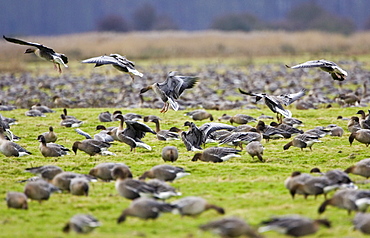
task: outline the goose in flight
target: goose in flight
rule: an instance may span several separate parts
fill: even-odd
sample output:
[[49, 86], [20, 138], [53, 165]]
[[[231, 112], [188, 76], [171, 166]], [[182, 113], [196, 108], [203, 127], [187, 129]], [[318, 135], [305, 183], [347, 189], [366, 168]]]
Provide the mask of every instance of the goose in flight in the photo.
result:
[[290, 105], [292, 103], [300, 98], [305, 95], [305, 89], [300, 90], [298, 93], [290, 94], [284, 94], [277, 96], [268, 95], [265, 93], [256, 94], [251, 92], [246, 92], [242, 90], [239, 88], [240, 93], [252, 96], [256, 96], [256, 102], [263, 98], [264, 98], [265, 103], [269, 108], [269, 109], [275, 113], [277, 113], [277, 118], [280, 123], [282, 119], [279, 115], [279, 114], [287, 118], [288, 118], [292, 117], [292, 113], [288, 110], [283, 107], [282, 104], [286, 106]]
[[141, 89], [140, 94], [144, 93], [151, 89], [158, 95], [165, 104], [160, 112], [163, 113], [167, 112], [169, 108], [169, 104], [176, 112], [180, 107], [176, 101], [184, 91], [185, 89], [189, 89], [194, 87], [195, 83], [198, 81], [198, 77], [190, 76], [176, 76], [176, 71], [170, 71], [165, 81], [161, 83], [155, 83], [146, 87]]
[[336, 63], [322, 59], [321, 60], [317, 60], [309, 61], [294, 66], [290, 66], [286, 65], [287, 68], [297, 69], [298, 68], [309, 68], [318, 67], [324, 71], [328, 72], [332, 77], [334, 80], [343, 81], [348, 75], [346, 71], [339, 67]]
[[36, 48], [29, 48], [24, 52], [27, 53], [33, 53], [37, 56], [45, 60], [53, 62], [56, 69], [58, 69], [59, 73], [63, 73], [62, 72], [60, 65], [62, 65], [67, 68], [68, 58], [63, 54], [57, 53], [52, 49], [43, 45], [38, 43], [28, 42], [21, 40], [13, 38], [10, 38], [3, 35], [3, 38], [8, 41], [12, 43], [31, 46]]
[[134, 62], [133, 62], [129, 60], [124, 56], [122, 56], [118, 54], [111, 54], [108, 56], [104, 55], [87, 59], [82, 61], [82, 63], [95, 63], [95, 67], [98, 67], [103, 65], [110, 64], [115, 68], [118, 70], [128, 74], [132, 79], [134, 82], [134, 77], [135, 75], [143, 78], [143, 74], [136, 70]]

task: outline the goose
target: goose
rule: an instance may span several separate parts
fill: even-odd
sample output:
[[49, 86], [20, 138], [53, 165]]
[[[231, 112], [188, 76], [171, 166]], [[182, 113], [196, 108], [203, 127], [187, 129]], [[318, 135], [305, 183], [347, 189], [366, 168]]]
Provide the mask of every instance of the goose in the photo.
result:
[[233, 123], [240, 124], [246, 124], [250, 122], [255, 122], [257, 121], [256, 118], [253, 117], [245, 114], [237, 114], [233, 116], [229, 119], [229, 121], [232, 125]]
[[24, 193], [20, 192], [7, 192], [6, 197], [6, 201], [8, 209], [9, 208], [22, 209], [27, 210], [28, 208], [27, 197]]
[[261, 133], [263, 138], [267, 140], [265, 141], [269, 141], [271, 139], [291, 138], [291, 134], [288, 132], [282, 129], [274, 127], [275, 126], [266, 125], [265, 122], [260, 120], [257, 124], [256, 127], [257, 132]]
[[155, 199], [149, 198], [138, 198], [133, 201], [132, 202], [129, 207], [125, 209], [117, 219], [117, 223], [121, 223], [125, 221], [127, 217], [128, 216], [137, 217], [145, 220], [158, 218], [161, 213], [167, 212], [171, 212], [174, 208], [174, 206], [170, 204], [154, 200]]
[[106, 163], [101, 163], [97, 165], [89, 171], [89, 175], [90, 175], [97, 178], [107, 182], [113, 180], [115, 179], [112, 176], [112, 172], [115, 167], [119, 167], [122, 166], [127, 168], [128, 170], [129, 168], [129, 167], [123, 163], [105, 162]]
[[284, 185], [286, 189], [287, 188], [292, 196], [293, 200], [295, 194], [304, 194], [304, 191], [298, 190], [295, 188], [299, 185], [297, 184], [304, 184], [306, 181], [307, 180], [313, 177], [312, 175], [306, 173], [302, 173], [299, 171], [295, 171], [291, 173], [291, 175], [284, 181]]
[[351, 146], [353, 142], [356, 138], [357, 141], [366, 145], [367, 148], [370, 143], [370, 129], [360, 129], [356, 131], [351, 133], [351, 136], [350, 134], [349, 139], [350, 144]]
[[40, 111], [36, 109], [31, 109], [25, 112], [25, 116], [32, 117], [46, 117], [46, 115]]
[[28, 42], [18, 39], [7, 37], [3, 35], [3, 38], [9, 42], [22, 45], [26, 45], [31, 46], [36, 48], [30, 48], [25, 51], [25, 53], [33, 53], [37, 56], [45, 60], [53, 62], [54, 65], [56, 69], [58, 69], [59, 73], [63, 73], [62, 72], [60, 65], [62, 65], [67, 68], [68, 58], [63, 54], [57, 53], [52, 49], [38, 43]]
[[368, 190], [346, 189], [342, 189], [337, 191], [336, 191], [332, 198], [326, 200], [319, 206], [318, 213], [321, 214], [325, 212], [327, 206], [329, 205], [344, 209], [346, 209], [349, 215], [352, 211], [360, 211], [364, 212], [370, 204], [370, 191]]
[[83, 196], [88, 196], [89, 190], [89, 181], [85, 178], [81, 177], [77, 177], [70, 180], [70, 186], [69, 190], [72, 195]]
[[114, 155], [114, 153], [110, 152], [107, 150], [111, 145], [109, 143], [93, 139], [88, 139], [81, 141], [77, 141], [73, 143], [72, 149], [75, 154], [77, 154], [77, 150], [79, 150], [83, 151], [88, 154], [88, 155], [93, 156], [97, 154], [106, 155]]
[[165, 81], [161, 83], [155, 83], [151, 85], [141, 89], [140, 94], [144, 93], [151, 89], [155, 92], [156, 95], [160, 97], [164, 104], [160, 112], [164, 113], [168, 111], [170, 105], [176, 111], [180, 108], [176, 101], [184, 91], [186, 89], [193, 88], [198, 80], [198, 77], [188, 76], [176, 76], [176, 71], [170, 71]]
[[112, 120], [112, 114], [108, 111], [104, 112], [101, 112], [98, 116], [98, 120], [101, 122], [111, 122]]
[[262, 236], [243, 220], [239, 218], [235, 217], [228, 217], [216, 220], [207, 223], [200, 226], [199, 227], [201, 230], [205, 231], [209, 230], [218, 235], [221, 237], [235, 237], [246, 236], [252, 238], [262, 238]]
[[89, 175], [76, 173], [72, 172], [63, 172], [54, 176], [54, 177], [50, 183], [57, 187], [61, 190], [70, 192], [71, 186], [71, 181], [76, 178], [82, 178], [88, 181], [95, 181], [97, 180], [93, 177]]
[[303, 194], [305, 199], [310, 195], [314, 195], [316, 200], [317, 195], [324, 194], [324, 195], [326, 199], [326, 194], [333, 189], [333, 186], [330, 186], [330, 182], [328, 178], [324, 176], [319, 176], [321, 177], [313, 177], [306, 179], [305, 179], [303, 183], [295, 183], [290, 189], [290, 194], [294, 200], [295, 194]]
[[224, 121], [222, 120], [229, 121], [230, 120], [232, 116], [228, 115], [226, 113], [224, 114], [220, 117], [219, 116], [218, 121]]
[[179, 140], [179, 134], [175, 132], [172, 132], [168, 130], [161, 130], [160, 125], [159, 119], [155, 118], [149, 121], [155, 123], [156, 127], [156, 135], [158, 139], [158, 140], [165, 141], [175, 140]]
[[349, 120], [347, 124], [348, 131], [352, 133], [353, 133], [363, 128], [361, 127], [359, 117], [353, 116], [349, 119]]
[[75, 118], [67, 118], [66, 115], [62, 114], [60, 116], [62, 120], [60, 123], [61, 126], [68, 127], [80, 127], [83, 123], [83, 121], [81, 121]]
[[246, 150], [250, 156], [251, 156], [253, 160], [255, 156], [262, 162], [264, 162], [264, 160], [262, 156], [263, 154], [264, 148], [262, 144], [258, 141], [252, 141], [251, 143], [247, 144], [246, 149]]
[[290, 66], [286, 65], [287, 68], [297, 69], [300, 68], [309, 68], [318, 67], [322, 70], [329, 73], [334, 80], [342, 81], [345, 80], [348, 75], [348, 73], [337, 65], [336, 63], [322, 59], [320, 60], [314, 60], [305, 62], [294, 66]]
[[297, 127], [299, 127], [304, 126], [303, 122], [300, 120], [296, 118], [291, 117], [289, 118], [287, 117], [283, 119], [282, 123], [289, 125], [296, 128]]
[[330, 131], [329, 135], [331, 136], [342, 137], [344, 133], [344, 131], [342, 127], [338, 126], [335, 124], [331, 124], [325, 127], [325, 129], [330, 130]]
[[1, 125], [0, 128], [0, 152], [6, 156], [9, 157], [15, 156], [13, 157], [19, 157], [28, 155], [33, 154], [19, 145], [11, 141], [7, 140], [4, 134], [5, 132], [4, 128]]
[[355, 165], [351, 166], [344, 171], [344, 172], [362, 176], [368, 179], [370, 176], [370, 158], [366, 158], [356, 163]]
[[193, 122], [186, 121], [184, 124], [184, 126], [189, 126], [189, 129], [190, 130], [181, 132], [181, 138], [188, 152], [189, 151], [193, 151], [202, 150], [201, 145], [203, 141], [203, 136], [204, 136], [202, 132]]
[[101, 224], [96, 218], [91, 215], [87, 214], [76, 214], [78, 215], [74, 215], [64, 227], [62, 232], [67, 233], [71, 231], [69, 230], [72, 230], [77, 233], [89, 233], [92, 231], [97, 227], [101, 226]]
[[83, 60], [82, 63], [94, 63], [96, 68], [97, 67], [104, 65], [110, 64], [115, 68], [120, 71], [128, 74], [132, 79], [133, 82], [134, 80], [134, 76], [144, 77], [143, 76], [143, 74], [136, 70], [135, 67], [135, 63], [129, 60], [124, 56], [114, 53], [116, 54], [110, 54], [109, 56], [105, 55], [91, 58]]
[[51, 193], [59, 191], [59, 188], [43, 180], [35, 180], [37, 181], [32, 181], [27, 183], [24, 188], [24, 193], [29, 199], [39, 201], [40, 204], [43, 200], [48, 200], [51, 194]]
[[208, 203], [207, 200], [201, 197], [192, 196], [188, 196], [175, 201], [170, 204], [175, 205], [176, 209], [172, 212], [175, 214], [179, 214], [182, 216], [195, 216], [199, 215], [205, 211], [212, 209], [216, 211], [217, 213], [221, 214], [225, 214], [225, 210], [221, 207], [213, 204]]
[[225, 147], [211, 147], [206, 149], [202, 152], [196, 153], [192, 159], [192, 161], [195, 161], [200, 160], [206, 162], [212, 162], [216, 163], [219, 162], [223, 162], [236, 157], [242, 157], [238, 154], [242, 151], [231, 148]]
[[155, 189], [155, 194], [154, 192], [153, 198], [164, 200], [168, 199], [174, 196], [181, 196], [182, 194], [181, 192], [177, 192], [175, 188], [165, 182], [165, 181], [155, 178], [148, 181], [147, 184], [151, 186]]
[[331, 226], [331, 222], [326, 219], [317, 219], [313, 220], [299, 215], [285, 215], [287, 216], [273, 217], [268, 220], [262, 222], [261, 224], [262, 226], [257, 230], [261, 233], [273, 230], [278, 232], [284, 234], [295, 237], [299, 237], [308, 235], [316, 233], [319, 229], [319, 225], [322, 225], [328, 228], [332, 227]]
[[49, 182], [58, 174], [64, 172], [63, 169], [58, 166], [54, 165], [42, 165], [44, 166], [40, 166], [28, 168], [25, 169], [25, 172], [28, 172], [36, 175]]
[[291, 136], [294, 135], [301, 134], [305, 133], [303, 131], [296, 128], [287, 124], [281, 123], [283, 124], [279, 124], [275, 122], [271, 122], [270, 125], [271, 126], [272, 126], [278, 129], [285, 131], [285, 132], [290, 134]]
[[227, 135], [224, 137], [219, 141], [219, 145], [226, 144], [230, 144], [236, 147], [237, 146], [239, 146], [242, 151], [243, 149], [243, 144], [249, 145], [248, 144], [254, 141], [261, 141], [262, 137], [260, 133], [259, 134], [256, 130], [252, 130], [248, 132], [233, 132], [228, 135]]
[[63, 156], [68, 154], [69, 149], [61, 145], [55, 143], [49, 142], [51, 143], [46, 143], [46, 140], [44, 136], [43, 135], [39, 135], [38, 138], [38, 140], [40, 143], [39, 149], [41, 153], [44, 157], [58, 157]]
[[173, 182], [174, 180], [190, 175], [190, 173], [186, 172], [185, 169], [180, 167], [169, 165], [163, 164], [165, 165], [157, 165], [153, 167], [149, 170], [143, 173], [139, 178], [144, 180], [148, 178], [154, 179], [155, 178], [160, 180]]
[[79, 134], [82, 135], [87, 139], [92, 139], [96, 140], [109, 143], [114, 141], [114, 138], [110, 135], [109, 135], [107, 130], [101, 130], [99, 133], [95, 134], [93, 138], [91, 136], [91, 135], [84, 131], [78, 128], [74, 130]]
[[352, 221], [355, 230], [358, 230], [365, 234], [370, 234], [370, 213], [358, 212], [357, 212], [353, 220]]
[[281, 115], [285, 117], [292, 117], [292, 113], [288, 110], [283, 108], [282, 104], [286, 106], [290, 105], [292, 103], [305, 95], [305, 89], [300, 90], [298, 93], [290, 94], [284, 94], [277, 96], [272, 96], [268, 95], [265, 93], [260, 94], [256, 94], [251, 92], [246, 92], [239, 88], [239, 92], [250, 96], [256, 96], [256, 101], [257, 103], [260, 99], [264, 98], [265, 103], [269, 108], [269, 109], [275, 113], [277, 113], [277, 118], [280, 123], [282, 122], [282, 117], [278, 116]]
[[212, 122], [214, 119], [211, 113], [207, 112], [208, 111], [198, 109], [190, 112], [185, 113], [185, 116], [189, 116], [192, 120], [197, 121], [199, 121], [204, 120], [209, 118]]
[[42, 105], [39, 103], [36, 104], [32, 106], [31, 105], [31, 109], [34, 109], [39, 111], [43, 113], [54, 113], [55, 111], [51, 109], [47, 106], [46, 105]]
[[303, 148], [310, 148], [311, 152], [312, 151], [312, 147], [314, 143], [323, 142], [319, 140], [318, 137], [305, 134], [301, 134], [296, 136], [295, 136], [292, 141], [291, 141], [285, 145], [284, 145], [283, 149], [286, 150], [287, 150], [292, 146], [300, 148], [303, 152]]
[[364, 129], [370, 129], [370, 117], [365, 115], [365, 112], [363, 110], [359, 110], [356, 114], [360, 114], [361, 115], [360, 124], [361, 128]]
[[57, 135], [54, 131], [53, 127], [51, 126], [50, 125], [49, 130], [48, 132], [45, 132], [41, 134], [45, 139], [45, 141], [46, 143], [55, 142], [57, 139], [58, 138]]
[[162, 150], [162, 151], [161, 155], [163, 160], [166, 162], [168, 161], [173, 162], [177, 161], [179, 153], [178, 154], [178, 149], [174, 146], [165, 146]]

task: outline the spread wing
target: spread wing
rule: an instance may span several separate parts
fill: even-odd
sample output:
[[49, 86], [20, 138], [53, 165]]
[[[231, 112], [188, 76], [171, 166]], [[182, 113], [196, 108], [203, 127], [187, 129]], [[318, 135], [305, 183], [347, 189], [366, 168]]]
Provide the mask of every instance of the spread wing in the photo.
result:
[[299, 93], [289, 94], [283, 94], [279, 96], [278, 97], [279, 100], [286, 106], [290, 105], [292, 103], [305, 95], [305, 89], [303, 89], [298, 92]]
[[82, 61], [82, 63], [95, 63], [96, 65], [96, 67], [107, 64], [119, 65], [119, 63], [115, 58], [110, 56], [105, 56], [105, 55], [103, 56], [95, 57], [87, 59]]
[[333, 62], [325, 60], [314, 60], [312, 61], [308, 61], [301, 64], [300, 64], [293, 66], [289, 67], [291, 66], [286, 65], [286, 67], [294, 69], [300, 68], [304, 68], [321, 67], [331, 67], [336, 66], [338, 65]]
[[3, 35], [3, 38], [9, 42], [22, 45], [27, 45], [35, 47], [43, 50], [48, 51], [51, 53], [55, 53], [56, 52], [52, 49], [42, 45], [38, 43], [28, 42], [18, 39], [12, 38], [7, 37]]

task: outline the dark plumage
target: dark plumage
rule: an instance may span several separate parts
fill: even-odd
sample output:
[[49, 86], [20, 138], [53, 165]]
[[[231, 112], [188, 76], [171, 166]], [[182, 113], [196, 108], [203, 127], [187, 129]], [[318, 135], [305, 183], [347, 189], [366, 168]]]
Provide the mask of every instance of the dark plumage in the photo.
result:
[[233, 148], [223, 147], [210, 147], [201, 152], [195, 154], [193, 158], [192, 157], [192, 161], [196, 161], [199, 160], [206, 162], [215, 162], [213, 163], [219, 162], [223, 162], [235, 157], [240, 157], [239, 153], [242, 151], [234, 149]]

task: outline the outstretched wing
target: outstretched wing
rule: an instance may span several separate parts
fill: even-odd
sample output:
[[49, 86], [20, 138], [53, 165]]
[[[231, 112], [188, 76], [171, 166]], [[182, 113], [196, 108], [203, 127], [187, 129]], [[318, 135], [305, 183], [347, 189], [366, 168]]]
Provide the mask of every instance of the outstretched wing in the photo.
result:
[[291, 66], [286, 65], [286, 67], [294, 69], [300, 68], [304, 68], [321, 67], [331, 67], [336, 66], [338, 65], [333, 62], [325, 60], [314, 60], [312, 61], [308, 61], [301, 64], [300, 64], [293, 66], [289, 67]]
[[52, 49], [38, 43], [28, 42], [18, 39], [7, 37], [3, 35], [3, 38], [9, 42], [22, 45], [27, 45], [31, 46], [48, 51], [51, 53], [55, 53], [56, 52]]
[[81, 61], [83, 63], [94, 63], [96, 64], [95, 68], [96, 67], [107, 64], [120, 65], [114, 57], [104, 55], [104, 56], [95, 57], [91, 58]]
[[290, 105], [292, 103], [305, 95], [306, 89], [301, 89], [298, 93], [288, 94], [283, 94], [279, 96], [278, 97], [279, 100], [286, 106]]

